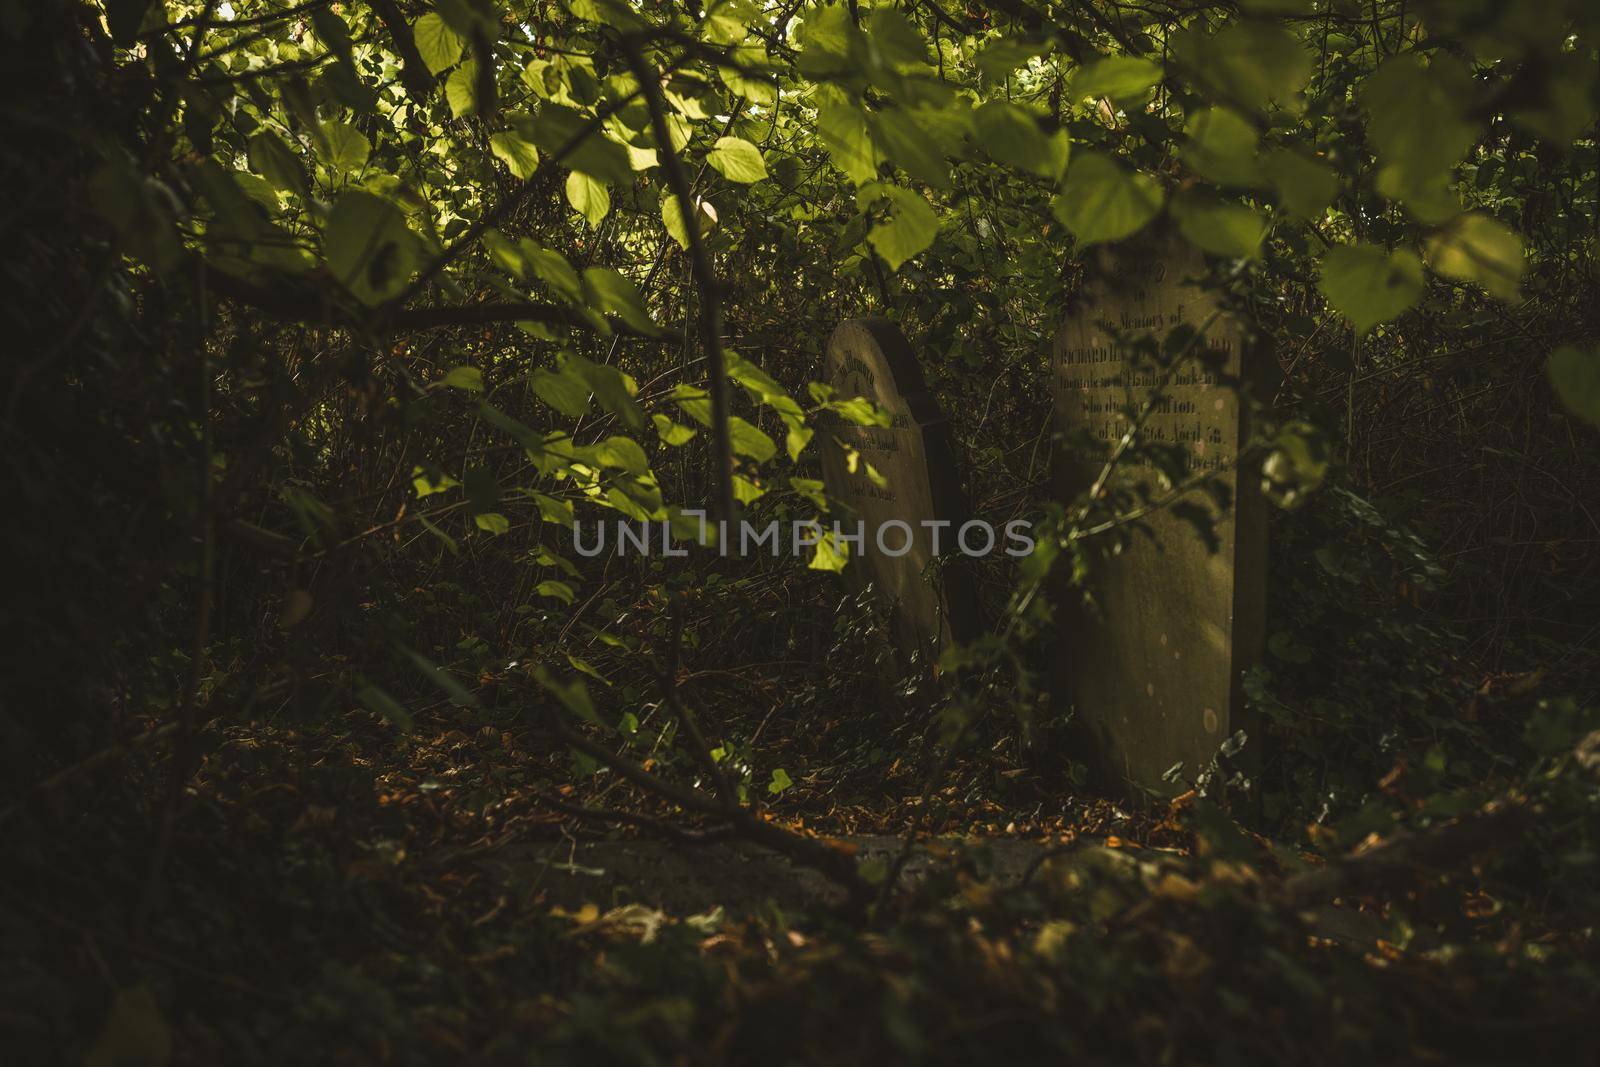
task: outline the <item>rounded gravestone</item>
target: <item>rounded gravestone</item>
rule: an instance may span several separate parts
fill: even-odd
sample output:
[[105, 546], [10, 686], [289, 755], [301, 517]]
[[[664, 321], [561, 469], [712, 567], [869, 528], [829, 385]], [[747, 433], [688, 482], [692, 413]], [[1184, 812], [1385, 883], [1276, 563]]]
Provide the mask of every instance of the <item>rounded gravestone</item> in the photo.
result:
[[[1168, 446], [1185, 470], [1175, 486], [1163, 481], [1150, 463], [1114, 463], [1105, 484], [1144, 494], [1156, 509], [1137, 517], [1148, 536], [1090, 538], [1088, 587], [1065, 596], [1058, 680], [1089, 745], [1089, 761], [1103, 782], [1124, 793], [1176, 791], [1206, 769], [1226, 740], [1245, 725], [1241, 673], [1258, 658], [1265, 630], [1266, 518], [1258, 478], [1240, 475], [1240, 454], [1248, 439], [1242, 388], [1262, 377], [1248, 332], [1199, 281], [1206, 269], [1202, 254], [1180, 239], [1157, 236], [1102, 249], [1094, 278], [1057, 334], [1054, 355], [1055, 405], [1060, 444], [1055, 458], [1057, 494], [1066, 503], [1096, 485], [1130, 427], [1142, 443]], [[1203, 332], [1176, 361], [1153, 357], [1151, 349], [1184, 337], [1183, 327]], [[1183, 514], [1203, 507], [1213, 544]], [[1219, 506], [1207, 486], [1220, 486], [1227, 503]]]
[[[859, 581], [871, 581], [891, 603], [897, 642], [906, 653], [915, 648], [934, 652], [953, 641], [970, 641], [978, 633], [977, 600], [970, 572], [960, 561], [956, 535], [969, 516], [947, 422], [929, 391], [916, 356], [898, 328], [883, 319], [855, 319], [839, 324], [826, 349], [824, 376], [838, 399], [866, 398], [887, 411], [892, 421], [888, 427], [862, 426], [832, 418], [820, 430], [825, 483], [830, 496], [850, 506], [855, 518], [839, 520], [848, 534], [859, 520], [865, 535], [860, 545], [852, 543], [846, 573]], [[868, 464], [884, 481], [880, 486], [869, 476]]]

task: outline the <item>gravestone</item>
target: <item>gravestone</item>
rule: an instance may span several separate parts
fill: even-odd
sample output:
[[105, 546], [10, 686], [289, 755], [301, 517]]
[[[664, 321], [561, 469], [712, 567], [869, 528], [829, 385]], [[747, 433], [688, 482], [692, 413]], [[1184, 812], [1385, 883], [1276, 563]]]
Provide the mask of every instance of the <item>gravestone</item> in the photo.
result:
[[[1165, 444], [1187, 469], [1176, 484], [1161, 482], [1154, 464], [1113, 464], [1108, 484], [1149, 491], [1151, 500], [1165, 505], [1139, 517], [1152, 536], [1135, 531], [1117, 552], [1115, 535], [1086, 540], [1091, 567], [1087, 587], [1064, 596], [1058, 673], [1096, 779], [1118, 792], [1173, 794], [1204, 770], [1230, 735], [1245, 728], [1241, 673], [1258, 658], [1264, 635], [1267, 515], [1257, 476], [1239, 476], [1239, 450], [1248, 437], [1241, 385], [1261, 379], [1247, 331], [1195, 282], [1205, 269], [1201, 253], [1176, 238], [1158, 236], [1102, 250], [1097, 271], [1056, 338], [1053, 363], [1057, 428], [1056, 481], [1060, 500], [1071, 501], [1094, 486], [1130, 425], [1129, 411], [1149, 411], [1136, 440]], [[1159, 359], [1138, 344], [1142, 337], [1160, 344], [1180, 325], [1202, 332], [1177, 359]], [[1182, 512], [1201, 506], [1216, 540], [1215, 551]], [[1229, 499], [1223, 507], [1201, 488], [1183, 488], [1197, 477], [1223, 484]], [[1248, 735], [1247, 758], [1254, 758], [1260, 740]], [[1176, 764], [1183, 765], [1176, 781], [1163, 780]]]
[[[890, 602], [896, 638], [903, 652], [917, 647], [930, 652], [977, 636], [977, 597], [970, 572], [960, 561], [956, 537], [968, 514], [948, 424], [927, 387], [918, 361], [907, 340], [893, 324], [876, 318], [841, 322], [829, 339], [823, 372], [837, 399], [867, 398], [888, 412], [893, 422], [887, 427], [860, 426], [838, 418], [827, 419], [819, 430], [826, 492], [853, 508], [854, 517], [839, 519], [848, 534], [857, 520], [864, 524], [865, 537], [859, 546], [852, 543], [846, 573], [859, 582], [871, 581]], [[928, 566], [935, 557], [936, 538], [942, 562], [931, 574]], [[882, 487], [868, 476], [867, 463], [884, 478]], [[860, 455], [853, 472], [849, 468], [847, 447]]]

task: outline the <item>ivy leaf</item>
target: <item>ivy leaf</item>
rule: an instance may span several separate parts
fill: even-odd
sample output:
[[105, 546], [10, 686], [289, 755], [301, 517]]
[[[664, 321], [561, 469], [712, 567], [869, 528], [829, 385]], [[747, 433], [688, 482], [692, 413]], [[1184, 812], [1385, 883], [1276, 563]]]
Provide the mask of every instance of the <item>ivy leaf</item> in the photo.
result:
[[1160, 209], [1163, 199], [1162, 189], [1153, 177], [1129, 171], [1108, 157], [1097, 152], [1083, 152], [1070, 167], [1062, 191], [1051, 203], [1051, 211], [1083, 245], [1119, 240], [1142, 229]]
[[1070, 95], [1073, 100], [1080, 101], [1089, 98], [1107, 97], [1121, 106], [1141, 102], [1162, 78], [1162, 68], [1154, 62], [1130, 56], [1114, 56], [1095, 61], [1078, 70], [1071, 80]]
[[1425, 279], [1420, 258], [1407, 248], [1388, 253], [1373, 245], [1349, 245], [1332, 248], [1322, 257], [1319, 288], [1332, 306], [1351, 320], [1358, 334], [1363, 334], [1379, 323], [1390, 321], [1415, 304], [1424, 295]]
[[417, 244], [400, 209], [387, 200], [361, 190], [351, 190], [343, 195], [335, 205], [329, 219], [324, 238], [324, 253], [334, 277], [364, 304], [372, 305], [399, 294], [419, 259]]
[[1516, 301], [1525, 264], [1521, 239], [1510, 228], [1489, 216], [1478, 213], [1470, 213], [1461, 216], [1429, 240], [1427, 248], [1429, 264], [1439, 275], [1479, 284], [1492, 295], [1506, 302]]
[[879, 194], [891, 202], [891, 214], [889, 218], [874, 225], [867, 238], [872, 246], [894, 270], [932, 244], [938, 230], [938, 220], [936, 214], [923, 197], [915, 191], [894, 186], [882, 186]]
[[490, 144], [493, 155], [504, 163], [513, 175], [520, 180], [525, 180], [537, 171], [539, 159], [536, 147], [512, 131], [502, 131], [491, 135]]
[[728, 136], [719, 138], [713, 148], [707, 155], [708, 164], [725, 178], [734, 182], [749, 184], [766, 178], [768, 173], [759, 148], [754, 144], [741, 138]]
[[431, 73], [437, 75], [456, 64], [464, 51], [465, 38], [453, 30], [437, 12], [430, 12], [417, 20], [413, 26], [413, 37], [419, 54]]
[[767, 789], [769, 794], [777, 795], [792, 787], [793, 783], [787, 772], [782, 767], [773, 771]]
[[565, 185], [566, 196], [571, 206], [583, 216], [591, 227], [597, 227], [611, 209], [610, 193], [604, 184], [582, 172], [573, 169], [568, 175]]
[[1573, 346], [1563, 346], [1552, 353], [1547, 364], [1548, 375], [1559, 400], [1568, 410], [1595, 425], [1600, 427], [1600, 351], [1585, 351]]
[[1261, 171], [1276, 193], [1279, 203], [1294, 215], [1309, 221], [1320, 221], [1338, 193], [1338, 179], [1332, 168], [1293, 149], [1280, 148], [1267, 153], [1261, 160]]
[[1258, 212], [1246, 206], [1198, 193], [1189, 193], [1174, 202], [1173, 211], [1181, 233], [1192, 243], [1207, 252], [1232, 258], [1255, 258], [1258, 254], [1267, 230], [1266, 219]]
[[808, 563], [808, 569], [836, 572], [841, 572], [848, 562], [848, 547], [841, 544], [833, 531], [829, 529], [817, 541], [812, 559]]

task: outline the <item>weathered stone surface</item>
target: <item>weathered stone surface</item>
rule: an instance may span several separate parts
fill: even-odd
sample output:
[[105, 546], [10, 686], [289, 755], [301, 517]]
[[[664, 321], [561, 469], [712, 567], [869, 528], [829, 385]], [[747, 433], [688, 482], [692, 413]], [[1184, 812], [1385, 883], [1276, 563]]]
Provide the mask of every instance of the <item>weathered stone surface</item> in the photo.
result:
[[[1243, 325], [1219, 311], [1215, 297], [1194, 283], [1205, 267], [1201, 255], [1181, 240], [1158, 238], [1103, 251], [1096, 276], [1057, 336], [1054, 355], [1057, 422], [1061, 443], [1056, 456], [1057, 490], [1066, 501], [1093, 487], [1130, 424], [1130, 414], [1156, 398], [1138, 440], [1172, 445], [1188, 469], [1182, 479], [1207, 478], [1226, 488], [1228, 505], [1220, 507], [1200, 488], [1183, 491], [1175, 499], [1204, 507], [1217, 541], [1214, 552], [1194, 525], [1170, 506], [1175, 494], [1150, 463], [1118, 463], [1111, 471], [1112, 484], [1142, 488], [1169, 504], [1142, 517], [1152, 536], [1138, 533], [1115, 555], [1113, 536], [1090, 540], [1092, 604], [1076, 591], [1065, 597], [1060, 678], [1090, 750], [1090, 764], [1104, 784], [1126, 793], [1172, 793], [1205, 769], [1229, 735], [1245, 727], [1240, 675], [1257, 657], [1263, 639], [1266, 563], [1265, 511], [1257, 478], [1238, 476], [1240, 444], [1247, 441], [1241, 383], [1260, 379]], [[1141, 337], [1164, 343], [1174, 329], [1185, 325], [1205, 333], [1175, 365], [1137, 347]], [[1175, 782], [1162, 779], [1178, 763], [1182, 773]]]
[[[897, 637], [905, 651], [972, 639], [978, 631], [976, 597], [970, 576], [955, 549], [957, 533], [968, 515], [946, 420], [929, 392], [917, 358], [898, 328], [884, 320], [862, 319], [843, 322], [829, 338], [823, 373], [840, 398], [866, 397], [890, 413], [894, 421], [890, 427], [864, 427], [833, 419], [820, 430], [825, 483], [830, 495], [851, 505], [865, 527], [864, 545], [852, 547], [848, 571], [861, 580], [871, 580], [893, 605]], [[927, 573], [937, 545], [945, 557], [932, 584]], [[869, 464], [886, 479], [885, 487], [873, 483], [864, 466]], [[850, 472], [847, 449], [835, 441], [858, 451], [861, 462]]]

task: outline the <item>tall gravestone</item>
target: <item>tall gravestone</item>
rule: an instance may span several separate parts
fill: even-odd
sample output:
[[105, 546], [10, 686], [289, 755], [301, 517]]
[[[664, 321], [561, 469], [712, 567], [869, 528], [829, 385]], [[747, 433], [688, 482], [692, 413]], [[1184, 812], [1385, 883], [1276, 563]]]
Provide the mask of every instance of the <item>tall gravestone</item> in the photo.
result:
[[[864, 523], [864, 544], [852, 547], [846, 573], [861, 582], [872, 581], [891, 604], [896, 639], [904, 651], [914, 647], [929, 650], [974, 637], [977, 631], [977, 598], [970, 574], [957, 557], [957, 534], [968, 515], [948, 423], [928, 389], [918, 361], [907, 340], [893, 324], [876, 318], [843, 321], [831, 335], [825, 355], [824, 376], [840, 400], [863, 396], [890, 413], [889, 427], [863, 426], [831, 418], [820, 429], [825, 485], [830, 496], [849, 505], [856, 517], [840, 524]], [[930, 571], [936, 538], [944, 562]], [[867, 463], [884, 478], [881, 486], [868, 477]], [[852, 472], [847, 449], [855, 450], [859, 458]]]
[[[1226, 739], [1245, 726], [1241, 685], [1242, 671], [1258, 658], [1265, 633], [1266, 515], [1258, 477], [1239, 475], [1239, 449], [1248, 440], [1242, 387], [1261, 378], [1242, 323], [1220, 312], [1216, 298], [1198, 285], [1204, 257], [1180, 239], [1159, 236], [1102, 250], [1093, 278], [1056, 338], [1053, 363], [1058, 441], [1056, 480], [1060, 500], [1071, 501], [1095, 485], [1138, 411], [1148, 411], [1136, 440], [1166, 444], [1187, 469], [1176, 484], [1161, 482], [1153, 464], [1124, 461], [1111, 467], [1108, 484], [1147, 491], [1149, 501], [1165, 505], [1139, 517], [1151, 536], [1136, 531], [1121, 546], [1112, 535], [1088, 539], [1091, 569], [1087, 590], [1071, 590], [1063, 602], [1063, 645], [1059, 672], [1097, 779], [1119, 792], [1171, 794], [1206, 768]], [[1202, 332], [1176, 360], [1156, 358], [1140, 340], [1162, 344], [1181, 325]], [[1216, 541], [1214, 549], [1182, 512], [1203, 506]], [[1221, 505], [1201, 488], [1177, 491], [1201, 476], [1226, 488], [1229, 503]], [[1180, 763], [1181, 775], [1164, 779]]]

